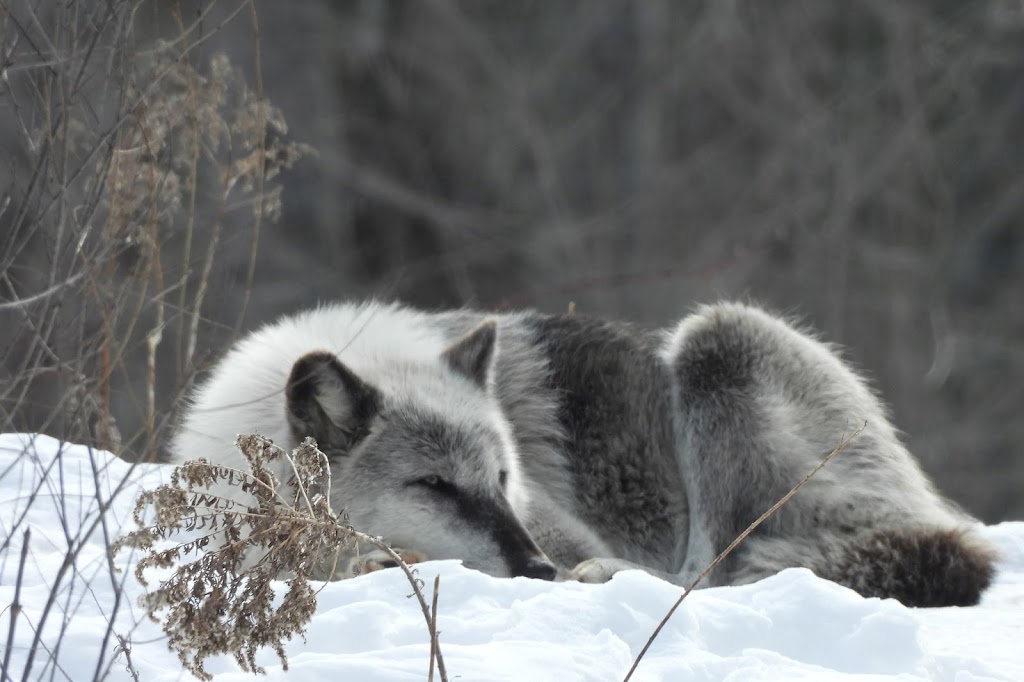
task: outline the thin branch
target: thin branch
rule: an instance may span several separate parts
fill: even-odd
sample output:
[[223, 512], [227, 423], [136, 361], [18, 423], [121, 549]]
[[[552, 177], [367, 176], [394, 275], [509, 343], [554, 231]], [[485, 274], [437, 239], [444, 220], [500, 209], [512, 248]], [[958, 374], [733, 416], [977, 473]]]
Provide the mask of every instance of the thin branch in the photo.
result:
[[9, 616], [10, 622], [8, 635], [4, 651], [2, 670], [3, 674], [3, 680], [14, 680], [9, 673], [10, 667], [10, 659], [14, 646], [14, 637], [18, 618], [22, 609], [20, 597], [31, 534], [30, 528], [26, 528], [23, 535], [23, 543], [21, 551], [13, 599], [9, 607]]
[[89, 273], [86, 271], [82, 271], [42, 291], [30, 296], [6, 302], [0, 302], [0, 312], [14, 309], [23, 308], [42, 300], [46, 299], [59, 293], [63, 290], [75, 284]]
[[[436, 635], [436, 624], [431, 609], [428, 605], [422, 591], [422, 581], [415, 576], [415, 570], [406, 563], [403, 558], [381, 539], [352, 529], [351, 533], [352, 537], [369, 543], [386, 553], [402, 570], [411, 586], [418, 601], [430, 634], [431, 640], [432, 661], [436, 659], [438, 672], [441, 682], [448, 682], [447, 672]], [[434, 607], [436, 608], [438, 576], [435, 580]]]
[[439, 593], [439, 585], [440, 575], [435, 575], [433, 590], [431, 610], [432, 617], [430, 623], [430, 656], [428, 674], [428, 682], [433, 682], [435, 660], [439, 655], [437, 635], [437, 605]]
[[258, 147], [259, 171], [257, 175], [256, 198], [259, 202], [259, 207], [254, 214], [250, 251], [242, 297], [235, 323], [232, 337], [236, 339], [241, 330], [251, 295], [255, 272], [262, 221], [265, 210], [264, 201], [267, 170], [266, 161], [266, 103], [264, 97], [260, 29], [257, 13], [253, 0], [249, 0], [251, 29], [254, 35], [254, 51], [253, 64], [256, 83], [256, 95], [260, 104], [257, 109], [258, 125], [260, 132]]

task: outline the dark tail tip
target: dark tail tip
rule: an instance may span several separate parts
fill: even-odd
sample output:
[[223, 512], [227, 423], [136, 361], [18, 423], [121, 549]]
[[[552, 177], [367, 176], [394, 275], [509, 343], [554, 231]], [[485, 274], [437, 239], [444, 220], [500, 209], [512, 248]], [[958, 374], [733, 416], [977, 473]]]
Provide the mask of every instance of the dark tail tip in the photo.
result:
[[996, 553], [988, 544], [965, 529], [903, 529], [871, 532], [857, 539], [847, 550], [837, 580], [866, 596], [894, 598], [908, 606], [921, 607], [966, 606], [976, 605], [994, 577]]

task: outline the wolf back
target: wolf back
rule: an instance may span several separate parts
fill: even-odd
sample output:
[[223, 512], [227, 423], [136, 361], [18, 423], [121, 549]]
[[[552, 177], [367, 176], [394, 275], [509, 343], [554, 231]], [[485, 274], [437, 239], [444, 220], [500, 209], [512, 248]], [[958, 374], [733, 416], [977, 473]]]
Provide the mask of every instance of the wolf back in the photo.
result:
[[236, 434], [259, 432], [287, 449], [311, 435], [331, 460], [334, 507], [347, 509], [352, 525], [426, 558], [455, 558], [490, 574], [603, 581], [625, 568], [637, 568], [687, 585], [743, 530], [798, 482], [858, 426], [867, 424], [856, 438], [707, 578], [706, 585], [749, 583], [790, 566], [803, 566], [868, 596], [893, 597], [911, 605], [975, 604], [993, 576], [993, 552], [970, 531], [975, 522], [937, 494], [901, 441], [880, 400], [832, 348], [805, 331], [754, 306], [728, 302], [699, 308], [670, 329], [660, 330], [578, 316], [523, 312], [494, 315], [468, 310], [428, 313], [393, 304], [331, 305], [282, 319], [246, 337], [232, 349], [195, 393], [171, 446], [177, 460], [203, 457], [229, 466], [243, 463], [233, 444]]

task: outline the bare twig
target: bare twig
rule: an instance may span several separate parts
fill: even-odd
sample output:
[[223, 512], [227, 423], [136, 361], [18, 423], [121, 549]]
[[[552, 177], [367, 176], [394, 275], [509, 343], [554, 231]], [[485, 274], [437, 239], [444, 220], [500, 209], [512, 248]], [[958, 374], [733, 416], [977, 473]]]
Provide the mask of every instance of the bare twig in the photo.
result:
[[[437, 605], [439, 593], [439, 584], [440, 576], [436, 575], [434, 581], [431, 610], [430, 631], [430, 658], [428, 672], [428, 682], [433, 682], [435, 659], [439, 658], [439, 651], [437, 637]], [[442, 673], [442, 680], [444, 677], [444, 673]]]
[[351, 529], [352, 537], [369, 543], [388, 554], [389, 558], [396, 562], [405, 575], [413, 590], [422, 612], [430, 635], [431, 655], [431, 669], [435, 660], [441, 682], [448, 682], [446, 669], [437, 638], [436, 619], [437, 592], [439, 581], [439, 576], [435, 576], [434, 590], [432, 603], [433, 609], [427, 604], [426, 599], [422, 591], [422, 581], [415, 576], [415, 571], [399, 554], [380, 538], [368, 535]]
[[751, 533], [784, 505], [810, 480], [836, 456], [841, 452], [863, 431], [868, 424], [864, 423], [833, 449], [820, 463], [776, 503], [751, 524], [722, 551], [684, 591], [658, 624], [633, 662], [622, 682], [628, 682], [648, 650], [675, 612], [690, 593]]
[[125, 657], [125, 669], [135, 682], [140, 682], [139, 674], [137, 670], [134, 666], [131, 657], [131, 643], [129, 639], [121, 635], [117, 635], [118, 643], [115, 653], [118, 651], [123, 653]]
[[30, 528], [26, 528], [23, 535], [23, 543], [21, 551], [13, 599], [9, 607], [9, 618], [10, 622], [8, 635], [4, 651], [3, 664], [0, 668], [3, 672], [4, 680], [14, 679], [9, 674], [10, 659], [13, 652], [14, 637], [18, 619], [22, 608], [20, 600], [21, 589], [31, 535]]
[[[254, 212], [251, 243], [245, 281], [242, 291], [243, 298], [238, 311], [232, 336], [236, 337], [241, 330], [252, 292], [261, 227], [265, 211], [264, 200], [265, 193], [267, 149], [265, 136], [261, 135], [258, 140], [258, 154], [259, 168], [256, 179], [256, 192], [257, 208]], [[253, 0], [248, 0], [251, 27], [254, 37], [254, 46], [253, 65], [256, 83], [256, 93], [260, 103], [264, 101], [264, 90], [259, 20]], [[266, 129], [266, 108], [261, 105], [257, 112], [257, 125], [260, 130]]]
[[67, 278], [63, 281], [55, 284], [45, 290], [29, 296], [10, 301], [0, 302], [0, 312], [20, 308], [25, 308], [48, 298], [59, 294], [64, 290], [76, 284], [89, 273], [83, 271], [75, 274]]

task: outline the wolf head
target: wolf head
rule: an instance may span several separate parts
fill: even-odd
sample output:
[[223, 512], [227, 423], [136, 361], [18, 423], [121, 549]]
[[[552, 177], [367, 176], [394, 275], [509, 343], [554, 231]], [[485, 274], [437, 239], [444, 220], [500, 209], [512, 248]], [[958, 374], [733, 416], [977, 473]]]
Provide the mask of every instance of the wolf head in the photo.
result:
[[432, 559], [458, 558], [468, 566], [496, 576], [526, 576], [553, 580], [556, 570], [528, 533], [522, 520], [529, 503], [509, 425], [504, 418], [492, 388], [497, 324], [490, 320], [444, 351], [434, 364], [396, 360], [378, 372], [382, 385], [374, 385], [354, 373], [331, 352], [311, 352], [293, 365], [285, 393], [288, 423], [296, 440], [312, 435], [332, 466], [332, 505], [347, 509], [351, 525], [360, 530], [382, 536], [395, 546], [421, 551]]

